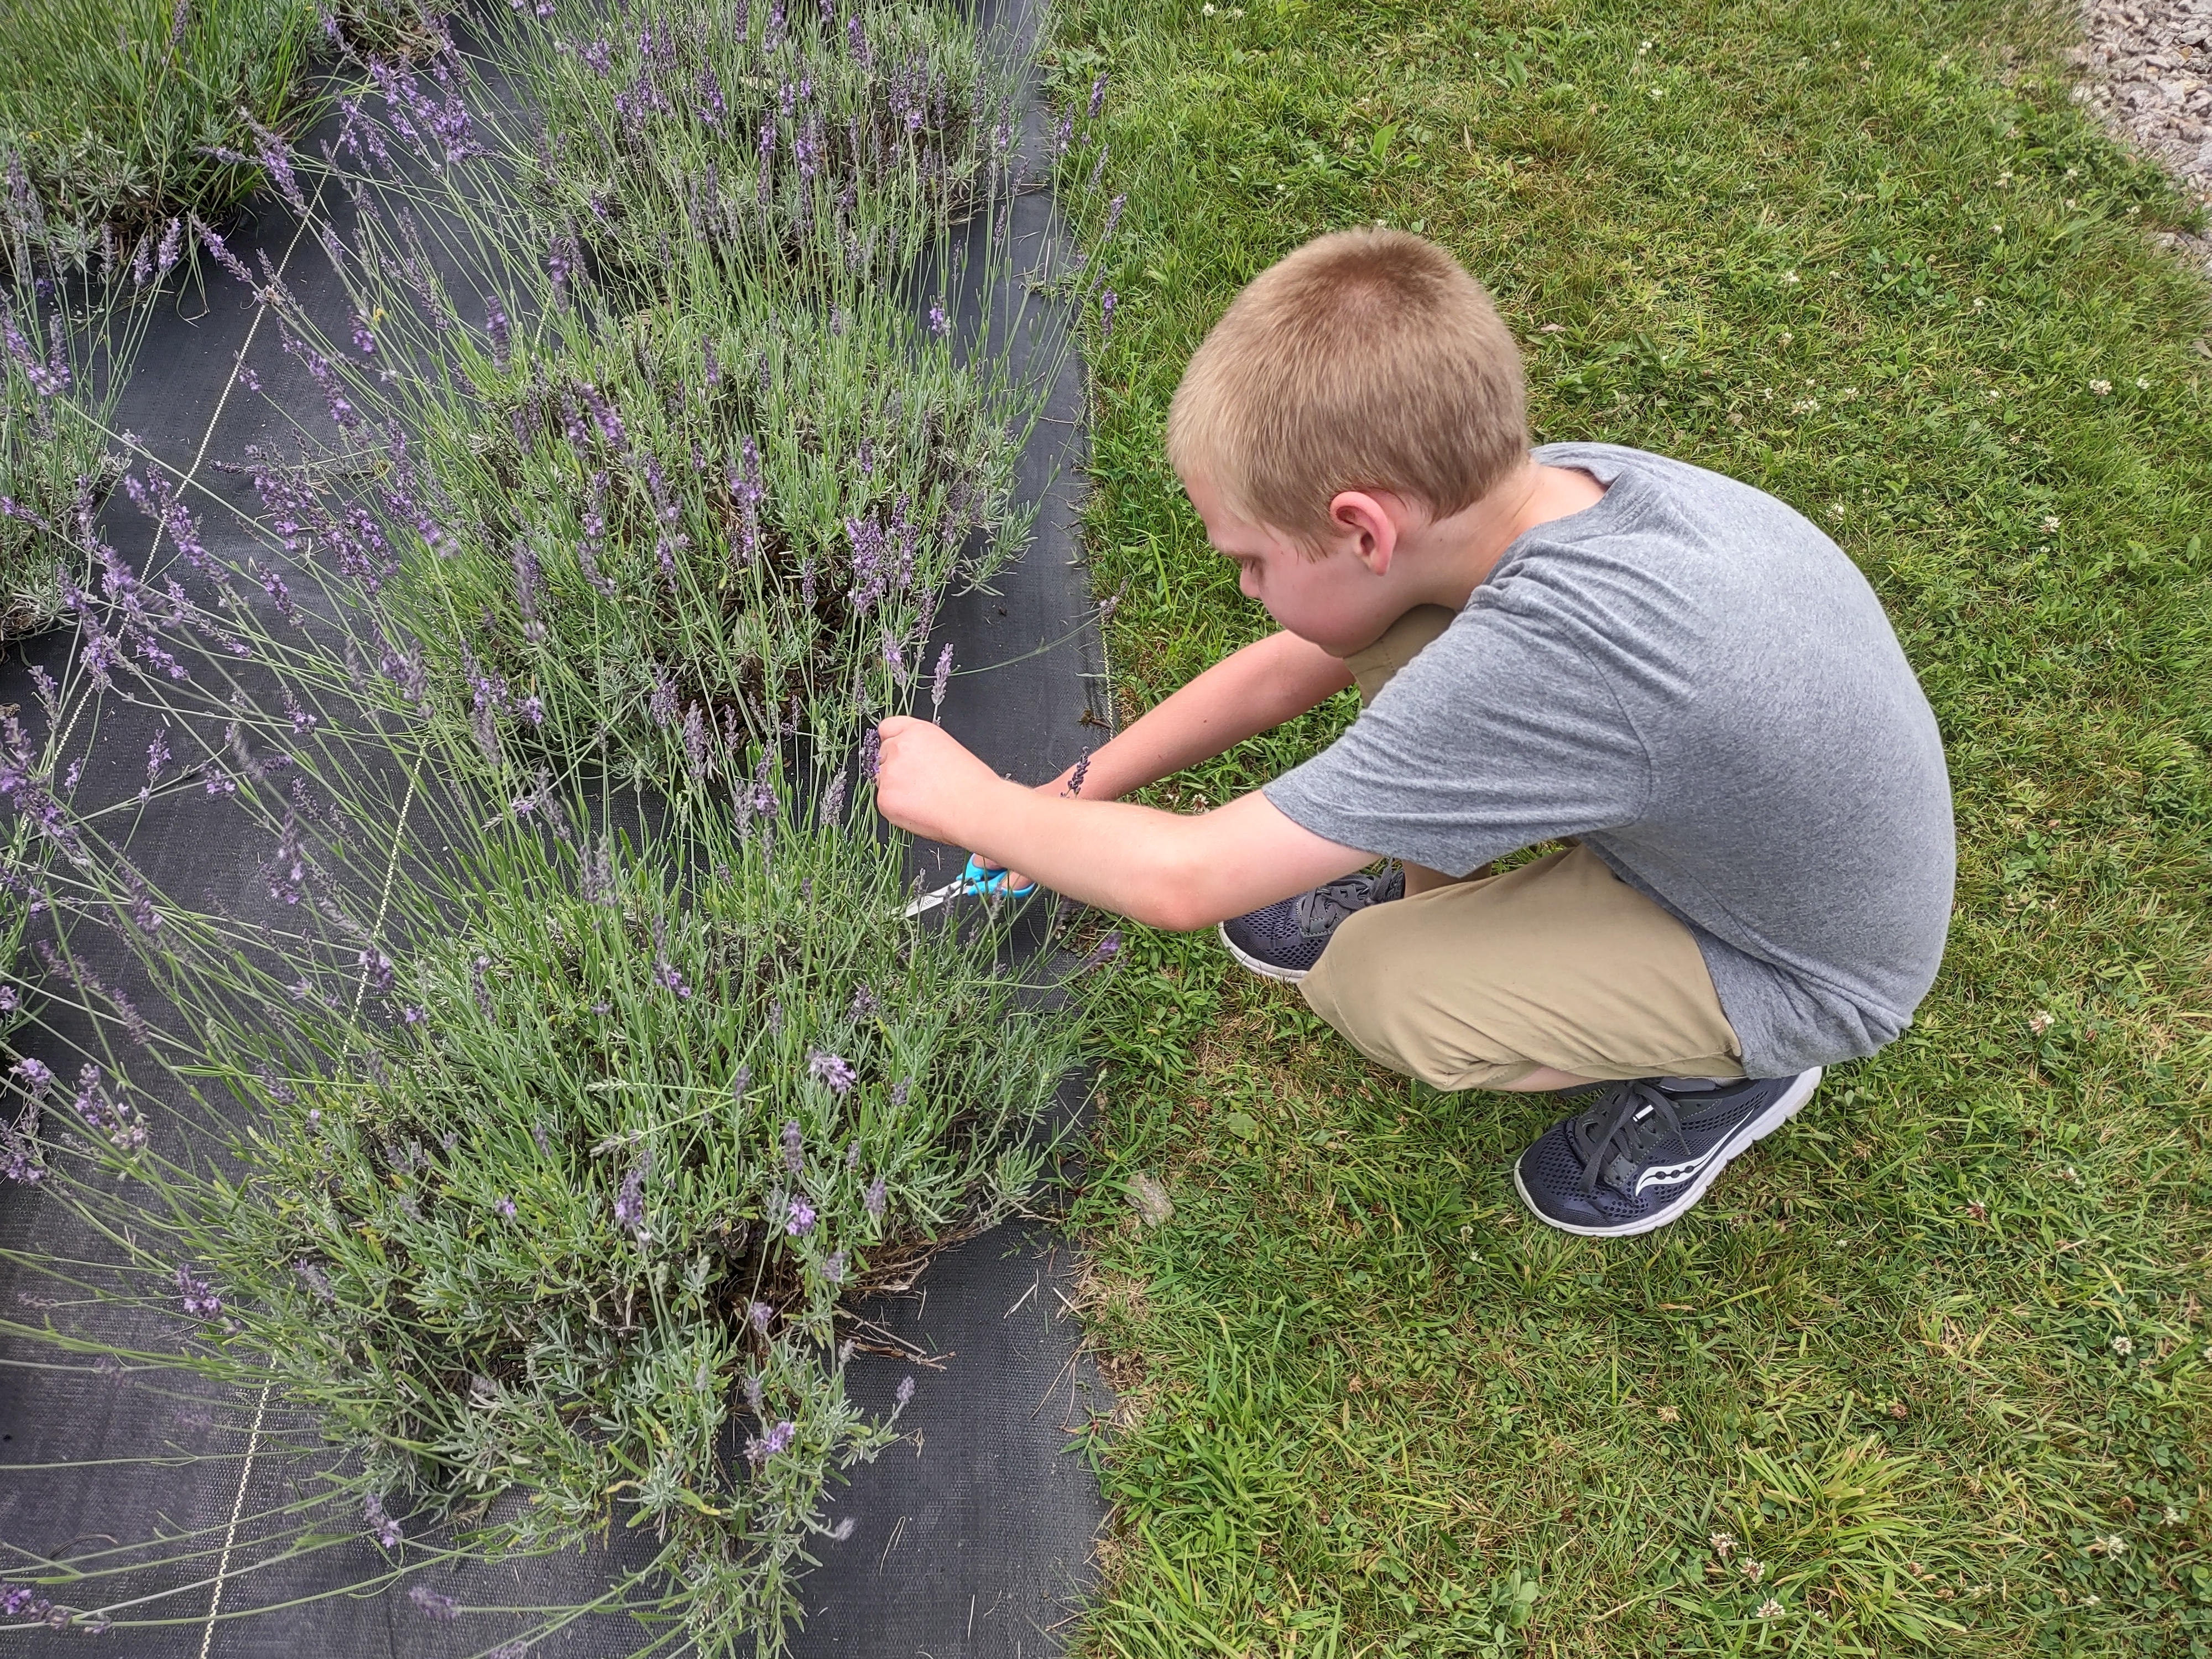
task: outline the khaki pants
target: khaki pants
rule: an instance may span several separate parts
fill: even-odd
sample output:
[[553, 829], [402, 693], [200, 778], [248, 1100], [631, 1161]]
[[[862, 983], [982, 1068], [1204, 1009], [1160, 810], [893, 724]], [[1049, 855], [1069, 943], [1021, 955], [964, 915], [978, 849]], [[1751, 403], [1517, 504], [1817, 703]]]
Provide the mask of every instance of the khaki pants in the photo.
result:
[[[1371, 1060], [1445, 1090], [1508, 1087], [1544, 1066], [1595, 1079], [1671, 1075], [1741, 1078], [1740, 1050], [1694, 939], [1685, 925], [1616, 878], [1589, 849], [1577, 845], [1500, 874], [1483, 875], [1362, 911], [1344, 921], [1301, 988], [1313, 1010]], [[1451, 622], [1450, 611], [1425, 605], [1403, 617], [1374, 646], [1346, 659], [1365, 701]]]

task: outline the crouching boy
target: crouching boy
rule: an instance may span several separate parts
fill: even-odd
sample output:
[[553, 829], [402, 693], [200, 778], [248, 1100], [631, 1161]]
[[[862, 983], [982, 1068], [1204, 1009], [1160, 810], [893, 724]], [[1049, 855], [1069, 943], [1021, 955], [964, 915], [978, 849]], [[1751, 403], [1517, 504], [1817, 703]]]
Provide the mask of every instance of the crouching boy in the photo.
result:
[[[1875, 595], [1857, 570], [1813, 523], [1760, 491], [1686, 464], [1607, 444], [1528, 445], [1521, 358], [1484, 289], [1443, 250], [1409, 234], [1365, 229], [1321, 238], [1262, 274], [1234, 302], [1194, 357], [1170, 410], [1169, 453], [1212, 544], [1281, 629], [1200, 674], [1092, 756], [1078, 799], [1066, 774], [1032, 790], [1001, 779], [933, 724], [885, 720], [878, 802], [894, 824], [975, 852], [1073, 898], [1167, 929], [1212, 926], [1246, 968], [1298, 984], [1314, 1010], [1370, 1059], [1446, 1090], [1559, 1091], [1563, 1116], [1516, 1161], [1517, 1190], [1542, 1221], [1581, 1235], [1641, 1234], [1683, 1214], [1731, 1159], [1797, 1111], [1828, 1065], [1873, 1053], [1901, 1032], [1936, 974], [1951, 906], [1954, 849], [1948, 780], [1936, 724]], [[1252, 793], [1201, 815], [1172, 815], [1115, 800], [1358, 685], [1364, 709], [1334, 744]], [[1493, 860], [1549, 844], [1542, 857], [1492, 873]]]

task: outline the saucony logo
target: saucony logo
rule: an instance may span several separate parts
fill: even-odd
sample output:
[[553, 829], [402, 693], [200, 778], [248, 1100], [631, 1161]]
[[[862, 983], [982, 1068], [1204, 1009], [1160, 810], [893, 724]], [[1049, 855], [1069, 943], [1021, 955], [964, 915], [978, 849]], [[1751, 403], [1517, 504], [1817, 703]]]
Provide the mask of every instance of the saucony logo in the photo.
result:
[[1639, 1176], [1631, 1196], [1638, 1196], [1653, 1185], [1677, 1183], [1692, 1179], [1719, 1157], [1733, 1144], [1735, 1134], [1733, 1130], [1704, 1155], [1693, 1160], [1672, 1164], [1650, 1166]]

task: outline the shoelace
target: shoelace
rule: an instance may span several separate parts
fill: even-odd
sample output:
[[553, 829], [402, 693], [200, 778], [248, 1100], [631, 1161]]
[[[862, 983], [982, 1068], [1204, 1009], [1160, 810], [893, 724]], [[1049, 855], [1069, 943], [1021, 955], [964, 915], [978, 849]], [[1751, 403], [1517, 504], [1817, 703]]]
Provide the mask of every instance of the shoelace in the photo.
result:
[[1675, 1103], [1657, 1089], [1644, 1082], [1625, 1082], [1610, 1085], [1596, 1104], [1570, 1121], [1567, 1136], [1583, 1163], [1582, 1191], [1591, 1194], [1604, 1171], [1618, 1156], [1637, 1162], [1663, 1130], [1680, 1139], [1682, 1132]]
[[1326, 884], [1299, 896], [1293, 902], [1292, 915], [1303, 936], [1310, 938], [1328, 933], [1345, 917], [1367, 907], [1379, 878], [1358, 873]]

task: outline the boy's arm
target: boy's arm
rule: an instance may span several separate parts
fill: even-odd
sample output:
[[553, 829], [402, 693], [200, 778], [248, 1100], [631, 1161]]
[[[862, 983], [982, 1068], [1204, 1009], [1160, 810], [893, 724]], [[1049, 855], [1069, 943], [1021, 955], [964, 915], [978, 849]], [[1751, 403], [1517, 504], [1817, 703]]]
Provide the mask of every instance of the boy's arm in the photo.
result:
[[[1099, 802], [1115, 799], [1224, 751], [1240, 741], [1281, 725], [1353, 684], [1345, 662], [1288, 631], [1278, 631], [1238, 650], [1187, 683], [1091, 755], [1082, 789], [1083, 799]], [[1039, 790], [1057, 796], [1074, 770], [1073, 766]]]
[[1372, 854], [1328, 841], [1291, 822], [1256, 791], [1201, 816], [1182, 816], [1109, 800], [1060, 798], [1000, 778], [937, 726], [908, 717], [883, 720], [877, 801], [883, 816], [902, 830], [956, 846], [1030, 875], [1061, 894], [1156, 927], [1187, 931], [1249, 911], [1350, 872], [1371, 861]]

